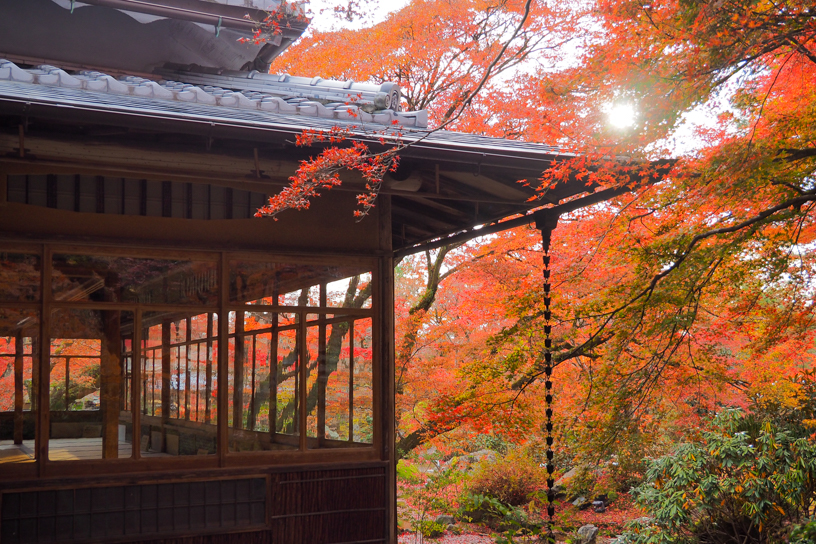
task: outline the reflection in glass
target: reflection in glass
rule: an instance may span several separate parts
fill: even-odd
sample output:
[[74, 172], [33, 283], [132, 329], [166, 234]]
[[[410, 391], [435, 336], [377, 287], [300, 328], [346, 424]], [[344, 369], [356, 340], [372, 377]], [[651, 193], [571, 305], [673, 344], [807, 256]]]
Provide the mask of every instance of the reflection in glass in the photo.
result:
[[145, 304], [198, 304], [207, 305], [216, 304], [218, 300], [217, 267], [215, 262], [102, 256], [56, 254], [53, 258], [52, 287], [55, 301], [90, 301], [129, 302]]
[[352, 334], [353, 344], [351, 352], [353, 386], [352, 391], [353, 398], [351, 404], [353, 408], [352, 421], [349, 427], [350, 441], [361, 443], [373, 443], [373, 381], [372, 320], [368, 318], [355, 321], [353, 325], [354, 329]]
[[35, 434], [37, 399], [36, 367], [39, 350], [38, 339], [39, 323], [37, 311], [0, 308], [0, 419], [0, 463], [13, 463], [32, 462], [35, 457]]
[[142, 317], [142, 339], [141, 358], [142, 392], [141, 396], [142, 422], [140, 447], [144, 455], [208, 455], [216, 453], [217, 417], [217, 314], [208, 312], [193, 315], [176, 312], [145, 312]]
[[289, 449], [298, 447], [298, 370], [297, 325], [294, 314], [243, 311], [232, 314], [235, 332], [230, 339], [229, 402], [230, 451], [252, 451], [274, 449]]
[[49, 459], [53, 461], [121, 458], [132, 457], [132, 425], [121, 409], [124, 402], [126, 368], [124, 362], [124, 354], [132, 338], [134, 322], [133, 313], [115, 310], [55, 310], [51, 317], [51, 335], [49, 345], [49, 430]]
[[[370, 307], [370, 288], [366, 290], [371, 278], [370, 271], [360, 267], [241, 261], [234, 260], [229, 262], [230, 301], [252, 304], [291, 306], [320, 306], [320, 286], [327, 284], [333, 286], [329, 290], [328, 305], [334, 307]], [[347, 299], [350, 283], [354, 284], [351, 299]], [[354, 296], [358, 293], [362, 295], [358, 302]]]
[[[371, 333], [372, 319], [338, 315], [328, 315], [309, 322], [312, 333], [307, 335], [308, 351], [318, 363], [314, 392], [310, 388], [309, 402], [309, 436], [318, 439], [310, 442], [310, 447], [339, 447], [354, 444], [369, 444], [373, 442], [373, 397]], [[320, 332], [325, 326], [325, 333]]]
[[0, 301], [10, 301], [17, 302], [36, 301], [40, 299], [40, 258], [36, 255], [0, 251]]
[[[307, 317], [307, 322], [320, 322], [319, 326], [310, 326], [306, 328], [306, 366], [307, 416], [306, 429], [307, 437], [316, 438], [324, 433], [318, 431], [318, 418], [319, 404], [321, 415], [325, 413], [323, 409], [325, 396], [322, 385], [318, 383], [318, 375], [324, 378], [326, 369], [325, 361], [326, 349], [326, 330], [323, 320], [319, 320], [321, 316], [310, 313]], [[320, 418], [322, 423], [324, 418]]]
[[347, 333], [350, 323], [339, 323], [335, 325], [328, 325], [327, 330], [328, 344], [327, 342], [326, 380], [325, 391], [322, 396], [325, 400], [324, 435], [325, 439], [347, 441], [349, 438], [349, 427], [351, 376], [350, 352]]

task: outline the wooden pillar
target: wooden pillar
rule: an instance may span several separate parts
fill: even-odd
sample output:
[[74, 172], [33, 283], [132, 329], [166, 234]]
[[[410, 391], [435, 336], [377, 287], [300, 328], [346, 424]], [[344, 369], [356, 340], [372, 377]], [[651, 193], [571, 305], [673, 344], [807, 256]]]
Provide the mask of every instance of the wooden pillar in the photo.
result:
[[235, 329], [233, 371], [233, 422], [232, 427], [236, 429], [243, 429], [243, 397], [244, 375], [244, 338], [243, 334], [244, 330], [244, 311], [237, 311], [235, 319]]
[[211, 406], [212, 384], [212, 370], [213, 348], [213, 336], [214, 332], [213, 323], [213, 312], [208, 312], [207, 317], [206, 372], [205, 399], [205, 407], [204, 424], [211, 424]]
[[[318, 393], [317, 416], [317, 437], [321, 447], [325, 438], [326, 414], [326, 402], [327, 382], [328, 378], [326, 366], [326, 342], [327, 338], [326, 333], [327, 326], [325, 312], [319, 314], [318, 363]], [[325, 308], [327, 305], [327, 288], [326, 283], [320, 283], [320, 297], [319, 306]]]
[[349, 322], [348, 336], [349, 334], [349, 359], [348, 366], [349, 370], [348, 387], [348, 441], [353, 443], [354, 437], [354, 358], [354, 351], [355, 347], [354, 342], [354, 326], [355, 322], [353, 320]]
[[[277, 431], [278, 420], [277, 405], [277, 381], [279, 369], [278, 356], [278, 350], [279, 334], [278, 325], [279, 321], [278, 312], [272, 313], [272, 323], [269, 360], [270, 364], [269, 393], [269, 420], [271, 440], [274, 444]], [[276, 286], [273, 290], [273, 295], [276, 306], [278, 302], [278, 291]]]
[[65, 359], [65, 372], [64, 395], [64, 407], [65, 411], [68, 411], [72, 400], [69, 395], [70, 383], [70, 363], [71, 357], [67, 356]]
[[48, 459], [48, 440], [50, 429], [50, 406], [49, 402], [50, 364], [50, 317], [47, 313], [43, 312], [40, 319], [40, 329], [37, 337], [32, 338], [32, 359], [34, 366], [32, 374], [32, 390], [34, 394], [32, 401], [32, 409], [35, 419], [35, 458], [38, 464], [38, 474], [41, 478], [47, 474], [46, 463]]
[[172, 372], [171, 361], [171, 352], [170, 348], [171, 340], [171, 322], [166, 320], [162, 322], [161, 373], [161, 407], [162, 427], [161, 431], [162, 441], [162, 451], [166, 451], [166, 429], [170, 419], [171, 411], [171, 376]]
[[228, 381], [228, 354], [229, 318], [228, 303], [229, 289], [226, 282], [229, 275], [228, 265], [225, 254], [223, 252], [220, 257], [218, 282], [219, 290], [219, 301], [218, 340], [219, 344], [217, 370], [218, 382], [217, 413], [217, 453], [219, 457], [219, 466], [225, 466], [229, 435], [228, 430], [228, 389], [226, 385]]
[[185, 413], [185, 420], [190, 420], [190, 388], [191, 384], [190, 373], [190, 356], [192, 332], [191, 328], [192, 322], [191, 317], [186, 317], [186, 336], [185, 340], [186, 344], [185, 349], [185, 393], [184, 397]]
[[394, 268], [392, 244], [392, 230], [391, 201], [389, 195], [380, 195], [378, 219], [379, 247], [384, 256], [378, 259], [378, 268], [375, 275], [375, 296], [372, 306], [375, 313], [372, 333], [374, 342], [380, 347], [373, 362], [373, 375], [374, 443], [381, 448], [382, 459], [388, 462], [386, 477], [386, 520], [385, 535], [387, 544], [397, 544], [397, 510], [396, 499], [397, 493], [395, 441], [395, 360], [394, 337]]
[[23, 382], [24, 350], [22, 330], [19, 330], [15, 338], [14, 380], [14, 421], [13, 438], [14, 444], [22, 444], [23, 440], [23, 428], [24, 424], [23, 409], [24, 386]]
[[296, 419], [294, 427], [297, 431], [299, 436], [299, 447], [301, 451], [306, 451], [307, 447], [307, 425], [308, 421], [307, 402], [308, 359], [306, 314], [302, 313], [297, 313], [298, 327], [298, 332], [296, 345], [298, 352], [298, 361], [296, 371], [295, 391], [296, 405], [295, 409]]
[[131, 452], [133, 459], [139, 459], [141, 456], [141, 442], [142, 438], [141, 419], [142, 412], [140, 405], [141, 400], [143, 396], [142, 388], [144, 387], [142, 371], [142, 337], [143, 331], [141, 321], [141, 311], [138, 311], [133, 314], [133, 335], [131, 339], [132, 350], [131, 351], [131, 383], [130, 388], [132, 435], [131, 445], [132, 444]]
[[50, 350], [51, 341], [50, 336], [52, 264], [50, 250], [44, 246], [41, 279], [41, 290], [43, 303], [39, 331], [36, 337], [32, 338], [33, 387], [36, 397], [32, 399], [32, 408], [35, 412], [36, 423], [35, 432], [35, 454], [38, 476], [45, 477], [48, 473], [48, 452], [49, 412]]
[[102, 447], [103, 459], [118, 458], [118, 429], [122, 389], [122, 369], [121, 316], [118, 310], [101, 311], [103, 323], [100, 369], [101, 386], [100, 391], [100, 408], [102, 415]]

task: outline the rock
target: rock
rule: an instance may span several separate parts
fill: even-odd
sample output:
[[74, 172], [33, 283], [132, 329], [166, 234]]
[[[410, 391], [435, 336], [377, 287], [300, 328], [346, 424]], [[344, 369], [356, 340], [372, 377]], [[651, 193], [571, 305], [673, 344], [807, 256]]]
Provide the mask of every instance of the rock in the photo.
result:
[[587, 509], [590, 505], [590, 504], [587, 499], [583, 496], [579, 496], [571, 503], [575, 506], [581, 510]]
[[594, 512], [599, 513], [604, 513], [606, 510], [606, 506], [603, 501], [599, 501], [595, 500], [597, 501], [593, 501], [592, 505], [594, 509]]
[[554, 498], [557, 500], [563, 500], [567, 497], [565, 488], [556, 484], [556, 485], [553, 486], [552, 490], [554, 494]]
[[567, 472], [558, 479], [555, 483], [556, 486], [562, 487], [568, 486], [571, 480], [577, 475], [579, 471], [579, 467], [574, 467]]
[[470, 523], [476, 523], [480, 522], [484, 519], [485, 515], [484, 511], [480, 509], [470, 510], [462, 512], [461, 520]]
[[461, 532], [459, 527], [454, 524], [450, 524], [446, 526], [446, 530], [451, 533], [454, 534], [458, 534]]
[[496, 452], [487, 449], [483, 449], [469, 454], [466, 456], [468, 460], [474, 463], [477, 462], [486, 461], [491, 463], [495, 461], [497, 457]]
[[456, 522], [455, 518], [453, 516], [445, 515], [441, 515], [436, 518], [435, 523], [440, 525], [444, 525], [445, 526], [455, 524]]
[[577, 534], [577, 539], [574, 544], [596, 544], [596, 539], [599, 529], [593, 525], [585, 525], [578, 529]]

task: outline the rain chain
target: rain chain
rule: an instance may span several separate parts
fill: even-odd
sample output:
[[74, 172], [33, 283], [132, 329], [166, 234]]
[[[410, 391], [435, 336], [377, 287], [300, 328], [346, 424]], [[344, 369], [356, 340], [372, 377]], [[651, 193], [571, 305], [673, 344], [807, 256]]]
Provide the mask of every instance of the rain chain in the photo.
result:
[[548, 213], [544, 210], [537, 215], [536, 222], [536, 227], [541, 231], [543, 251], [543, 264], [544, 318], [545, 322], [544, 329], [545, 338], [544, 343], [544, 371], [546, 378], [545, 384], [546, 394], [545, 398], [546, 404], [546, 455], [547, 459], [546, 468], [548, 473], [547, 480], [547, 499], [548, 503], [547, 512], [548, 517], [546, 543], [552, 544], [556, 542], [553, 530], [555, 508], [554, 504], [555, 496], [554, 486], [553, 417], [553, 405], [552, 376], [553, 370], [551, 333], [552, 329], [550, 267], [550, 251], [551, 233], [555, 229], [558, 219], [558, 214]]

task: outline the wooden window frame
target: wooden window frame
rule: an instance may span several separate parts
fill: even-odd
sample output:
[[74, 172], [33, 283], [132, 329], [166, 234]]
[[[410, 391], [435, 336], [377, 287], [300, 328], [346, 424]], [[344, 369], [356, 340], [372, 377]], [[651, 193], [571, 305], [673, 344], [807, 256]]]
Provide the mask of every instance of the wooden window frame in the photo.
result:
[[[115, 247], [56, 242], [40, 244], [0, 242], [0, 250], [33, 253], [40, 257], [40, 300], [35, 302], [0, 301], [0, 307], [37, 310], [40, 314], [39, 384], [35, 436], [36, 457], [33, 463], [0, 463], [0, 481], [31, 477], [59, 477], [151, 471], [176, 470], [181, 466], [188, 468], [246, 467], [272, 465], [342, 464], [385, 460], [381, 429], [383, 425], [382, 385], [383, 365], [381, 344], [382, 304], [378, 297], [382, 290], [381, 257], [330, 256], [320, 257], [289, 252], [273, 255], [260, 252], [212, 251], [180, 251], [160, 248]], [[217, 329], [213, 330], [214, 336], [203, 341], [218, 342], [216, 383], [226, 385], [229, 366], [228, 339], [236, 336], [229, 332], [228, 319], [222, 317], [241, 310], [319, 314], [323, 322], [370, 318], [372, 325], [372, 445], [355, 445], [345, 448], [314, 449], [306, 446], [306, 432], [301, 432], [301, 443], [296, 451], [230, 452], [228, 446], [227, 387], [218, 387], [217, 406], [217, 430], [216, 455], [145, 458], [140, 455], [141, 423], [141, 408], [142, 385], [142, 313], [159, 310], [168, 311], [210, 313], [218, 316]], [[48, 459], [50, 416], [49, 377], [47, 372], [50, 356], [51, 314], [54, 309], [102, 309], [134, 312], [130, 371], [130, 382], [127, 387], [133, 431], [132, 458], [70, 461], [52, 461]], [[60, 301], [53, 299], [51, 280], [53, 254], [75, 254], [139, 258], [204, 260], [216, 263], [218, 274], [218, 302], [208, 305], [119, 302]], [[229, 263], [232, 259], [304, 265], [361, 267], [370, 272], [372, 285], [370, 305], [360, 309], [325, 306], [325, 295], [319, 306], [248, 305], [229, 302]], [[174, 347], [195, 345], [203, 340], [177, 342]], [[324, 318], [328, 314], [345, 316], [334, 320]], [[305, 382], [301, 381], [302, 393], [305, 399]], [[305, 421], [301, 421], [301, 431], [305, 429]], [[301, 321], [304, 332], [308, 323]]]

